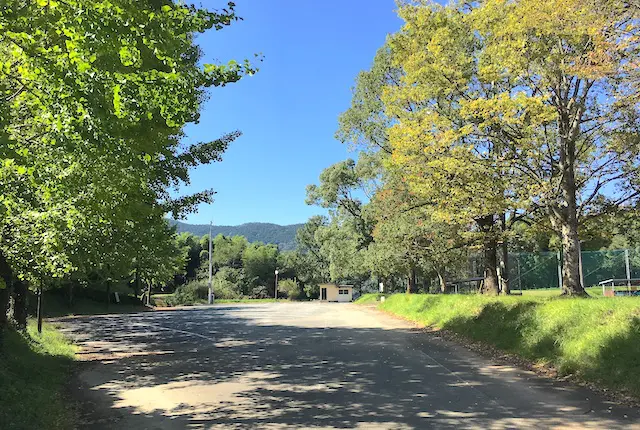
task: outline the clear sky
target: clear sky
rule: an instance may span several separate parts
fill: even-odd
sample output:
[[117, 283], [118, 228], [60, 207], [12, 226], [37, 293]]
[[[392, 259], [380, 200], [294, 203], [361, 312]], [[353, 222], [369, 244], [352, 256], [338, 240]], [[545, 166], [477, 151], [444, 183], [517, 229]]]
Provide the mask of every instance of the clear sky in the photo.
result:
[[[221, 31], [211, 31], [198, 39], [206, 62], [251, 59], [254, 53], [262, 53], [265, 57], [258, 74], [221, 89], [215, 88], [210, 91], [210, 98], [204, 106], [200, 123], [187, 128], [187, 142], [212, 140], [225, 132], [240, 130], [244, 134], [231, 145], [222, 162], [193, 169], [191, 186], [181, 188], [181, 194], [211, 188], [218, 192], [212, 205], [201, 205], [198, 212], [189, 216], [186, 222], [204, 224], [211, 220], [217, 225], [235, 225], [247, 222], [267, 222], [286, 224], [305, 222], [311, 215], [323, 213], [321, 208], [304, 205], [306, 184], [316, 183], [323, 168], [350, 156], [347, 147], [334, 139], [338, 115], [349, 106], [355, 77], [360, 70], [369, 68], [377, 49], [383, 44], [387, 34], [397, 31], [402, 24], [395, 12], [396, 6], [393, 0], [235, 0], [237, 14], [245, 19]], [[201, 3], [209, 7], [219, 7], [227, 2], [206, 0]]]

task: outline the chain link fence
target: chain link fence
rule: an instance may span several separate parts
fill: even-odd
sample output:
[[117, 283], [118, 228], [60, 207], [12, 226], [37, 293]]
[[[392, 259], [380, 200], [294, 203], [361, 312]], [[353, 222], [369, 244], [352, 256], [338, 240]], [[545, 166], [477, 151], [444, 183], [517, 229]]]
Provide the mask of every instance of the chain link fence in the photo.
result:
[[[509, 261], [508, 276], [511, 288], [521, 290], [551, 288], [560, 288], [561, 254], [558, 252], [540, 252], [538, 253], [509, 253]], [[592, 251], [583, 251], [581, 255], [582, 263], [582, 274], [585, 287], [597, 286], [599, 282], [609, 279], [617, 279], [640, 278], [640, 247], [639, 249]]]

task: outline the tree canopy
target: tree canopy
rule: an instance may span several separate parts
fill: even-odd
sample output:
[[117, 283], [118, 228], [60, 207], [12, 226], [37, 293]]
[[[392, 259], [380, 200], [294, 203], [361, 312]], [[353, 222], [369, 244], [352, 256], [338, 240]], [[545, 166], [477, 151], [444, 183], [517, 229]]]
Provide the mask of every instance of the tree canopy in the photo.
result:
[[41, 285], [40, 279], [82, 277], [98, 273], [105, 279], [125, 278], [134, 271], [149, 282], [165, 280], [180, 261], [168, 256], [173, 254], [175, 229], [169, 228], [164, 218], [168, 212], [177, 218], [193, 210], [199, 203], [212, 201], [212, 189], [174, 199], [169, 188], [189, 182], [189, 168], [219, 160], [226, 147], [241, 134], [237, 131], [211, 141], [181, 147], [184, 125], [198, 121], [201, 104], [209, 87], [228, 85], [256, 71], [249, 63], [200, 64], [201, 55], [194, 36], [209, 30], [221, 30], [237, 20], [232, 2], [220, 12], [168, 1], [89, 1], [85, 0], [51, 1], [8, 0], [0, 10], [0, 51], [3, 57], [0, 69], [0, 246], [2, 288], [7, 288], [14, 280]]
[[[404, 26], [389, 38], [375, 56], [371, 68], [357, 75], [351, 107], [339, 117], [338, 139], [350, 145], [358, 157], [328, 167], [320, 176], [320, 184], [308, 187], [308, 202], [332, 209], [329, 220], [318, 228], [319, 247], [333, 278], [367, 269], [370, 275], [388, 273], [409, 275], [409, 287], [417, 269], [421, 276], [431, 276], [436, 268], [448, 267], [453, 274], [477, 251], [482, 255], [484, 293], [508, 292], [508, 258], [509, 240], [521, 240], [523, 230], [539, 238], [549, 230], [557, 239], [547, 235], [546, 247], [555, 242], [562, 251], [562, 286], [565, 295], [585, 295], [579, 272], [580, 238], [589, 234], [597, 218], [637, 206], [639, 153], [638, 67], [640, 10], [624, 0], [595, 0], [585, 1], [485, 0], [473, 3], [459, 1], [445, 6], [425, 0], [401, 3], [398, 12]], [[342, 260], [356, 266], [343, 273], [337, 270]]]

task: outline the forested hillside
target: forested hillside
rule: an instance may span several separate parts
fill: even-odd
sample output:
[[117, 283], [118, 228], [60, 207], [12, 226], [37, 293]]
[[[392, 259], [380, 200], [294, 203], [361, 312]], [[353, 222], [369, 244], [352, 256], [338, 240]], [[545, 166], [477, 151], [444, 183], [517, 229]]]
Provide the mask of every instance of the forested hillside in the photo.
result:
[[[225, 236], [243, 236], [250, 242], [260, 242], [274, 244], [278, 245], [281, 250], [293, 250], [296, 246], [295, 241], [296, 233], [303, 224], [295, 224], [283, 226], [269, 223], [247, 223], [236, 226], [218, 226], [214, 225], [212, 228], [212, 235], [216, 236], [221, 233]], [[202, 236], [209, 233], [209, 225], [203, 224], [190, 224], [173, 220], [171, 222], [177, 225], [177, 229], [179, 233], [188, 232], [198, 236]]]

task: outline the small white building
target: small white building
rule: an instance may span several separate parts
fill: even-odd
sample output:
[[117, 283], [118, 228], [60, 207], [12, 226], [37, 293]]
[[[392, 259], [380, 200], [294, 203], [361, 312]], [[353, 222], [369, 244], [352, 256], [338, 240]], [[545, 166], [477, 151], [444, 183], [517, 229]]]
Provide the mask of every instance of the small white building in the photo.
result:
[[337, 302], [351, 302], [353, 298], [353, 286], [347, 285], [325, 284], [320, 284], [320, 301]]

